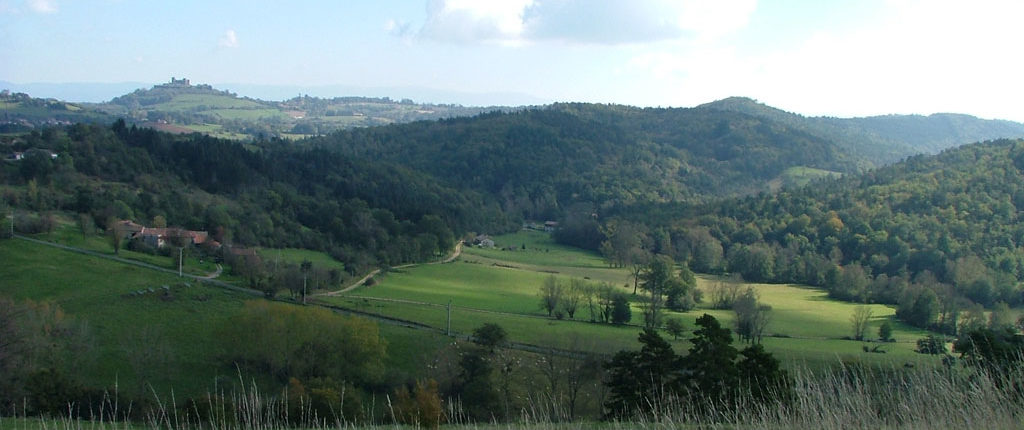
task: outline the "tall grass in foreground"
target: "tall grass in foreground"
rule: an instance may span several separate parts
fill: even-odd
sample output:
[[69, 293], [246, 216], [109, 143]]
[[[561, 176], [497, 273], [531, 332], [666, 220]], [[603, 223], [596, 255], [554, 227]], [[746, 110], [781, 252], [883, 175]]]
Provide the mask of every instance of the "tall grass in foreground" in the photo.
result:
[[[715, 402], [696, 403], [667, 400], [644, 406], [632, 420], [601, 423], [591, 421], [564, 422], [564, 406], [537, 401], [521, 411], [515, 423], [468, 423], [458, 401], [445, 404], [446, 427], [464, 429], [694, 429], [840, 429], [859, 428], [882, 429], [1005, 429], [1024, 428], [1024, 367], [1019, 366], [1005, 373], [989, 373], [972, 369], [878, 369], [842, 367], [822, 372], [798, 371], [794, 376], [792, 395], [788, 400], [763, 403], [741, 402], [727, 407]], [[288, 416], [288, 399], [277, 396], [267, 397], [253, 388], [226, 397], [208, 396], [207, 404], [178, 405], [173, 399], [158, 399], [156, 408], [141, 422], [118, 421], [116, 412], [92, 421], [59, 417], [10, 419], [0, 420], [1, 430], [42, 429], [268, 429], [291, 428], [329, 429], [394, 428], [430, 428], [419, 424], [393, 424], [395, 415], [388, 397], [384, 398], [384, 417], [375, 421], [350, 422], [339, 418], [318, 416], [310, 407], [300, 407], [300, 417]]]

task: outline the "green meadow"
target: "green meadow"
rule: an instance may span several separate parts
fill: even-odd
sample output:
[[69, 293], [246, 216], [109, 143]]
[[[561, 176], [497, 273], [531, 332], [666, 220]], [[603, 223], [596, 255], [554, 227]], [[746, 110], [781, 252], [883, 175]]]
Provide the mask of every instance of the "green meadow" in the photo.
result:
[[[539, 286], [548, 275], [563, 280], [588, 277], [592, 282], [606, 282], [623, 292], [631, 292], [629, 271], [607, 267], [598, 255], [554, 244], [545, 232], [525, 231], [495, 238], [498, 243], [517, 243], [514, 251], [466, 247], [458, 260], [445, 264], [431, 264], [394, 269], [346, 295], [317, 297], [324, 303], [428, 326], [433, 330], [412, 329], [388, 324], [379, 325], [389, 350], [387, 364], [395, 380], [420, 378], [440, 348], [452, 340], [444, 335], [449, 323], [448, 302], [452, 302], [450, 322], [454, 336], [465, 336], [484, 323], [497, 323], [507, 330], [511, 342], [608, 354], [635, 347], [642, 320], [638, 297], [634, 300], [632, 324], [617, 326], [592, 322], [587, 302], [581, 302], [574, 320], [549, 318], [539, 305]], [[130, 350], [139, 345], [155, 345], [158, 350], [174, 352], [159, 360], [156, 373], [144, 375], [158, 391], [174, 389], [180, 395], [203, 393], [219, 382], [238, 377], [217, 362], [222, 351], [216, 334], [249, 297], [156, 271], [16, 239], [0, 241], [0, 273], [5, 274], [0, 293], [19, 300], [50, 301], [61, 306], [69, 316], [87, 321], [95, 348], [82, 357], [85, 382], [103, 387], [117, 383], [130, 388], [145, 369], [133, 366]], [[794, 285], [747, 284], [773, 309], [763, 344], [790, 366], [828, 366], [841, 361], [881, 363], [891, 365], [938, 363], [938, 359], [913, 353], [914, 342], [927, 333], [896, 322], [893, 308], [875, 304], [868, 335], [873, 337], [884, 320], [893, 325], [896, 343], [868, 343], [842, 339], [851, 335], [849, 319], [856, 305], [828, 299], [823, 291]], [[66, 219], [55, 231], [38, 238], [112, 255], [108, 238], [97, 235], [84, 236]], [[317, 266], [343, 269], [343, 265], [323, 253], [293, 249], [268, 249], [261, 251], [265, 259], [299, 263], [307, 259]], [[697, 316], [708, 312], [730, 327], [734, 318], [731, 311], [700, 308], [686, 313], [667, 312], [665, 317], [682, 319], [689, 333]], [[173, 263], [171, 258], [121, 250], [121, 256], [169, 268]], [[187, 270], [202, 274], [215, 269], [211, 262], [190, 257]], [[705, 289], [724, 280], [708, 276], [698, 276], [698, 288]], [[690, 345], [686, 339], [671, 340], [677, 351], [685, 351]], [[863, 352], [865, 346], [881, 346], [885, 354]]]
[[344, 264], [334, 259], [325, 253], [303, 249], [289, 248], [280, 249], [272, 248], [260, 249], [260, 254], [265, 261], [275, 262], [278, 261], [293, 264], [300, 264], [305, 261], [310, 261], [316, 267], [320, 267], [330, 269], [344, 270]]
[[[119, 387], [133, 393], [142, 389], [136, 383], [141, 375], [149, 380], [158, 393], [169, 393], [172, 388], [179, 394], [193, 395], [210, 391], [219, 376], [233, 376], [231, 370], [216, 365], [221, 346], [213, 332], [239, 310], [246, 296], [152, 270], [16, 239], [0, 240], [0, 272], [5, 275], [0, 292], [16, 300], [47, 301], [59, 305], [68, 316], [86, 325], [91, 346], [87, 352], [77, 357], [75, 366], [84, 382], [93, 386]], [[151, 350], [152, 354], [144, 361], [134, 352], [144, 348]]]
[[181, 111], [194, 110], [200, 108], [204, 108], [204, 110], [217, 109], [271, 109], [255, 101], [235, 98], [225, 95], [203, 94], [177, 94], [169, 101], [152, 105], [151, 109], [163, 111]]
[[[641, 320], [640, 296], [634, 298], [632, 323], [626, 326], [591, 323], [587, 302], [580, 303], [575, 320], [549, 318], [539, 305], [539, 287], [546, 277], [555, 276], [559, 279], [586, 278], [594, 282], [607, 282], [624, 292], [631, 292], [632, 280], [627, 270], [609, 268], [598, 255], [554, 244], [547, 233], [523, 230], [514, 234], [495, 237], [496, 249], [465, 248], [460, 259], [448, 264], [423, 265], [394, 270], [377, 277], [374, 282], [341, 296], [320, 298], [328, 303], [361, 311], [424, 324], [439, 330], [447, 329], [447, 303], [452, 303], [451, 330], [463, 336], [486, 322], [496, 323], [505, 328], [513, 342], [558, 347], [568, 338], [587, 339], [594, 352], [611, 353], [624, 348], [635, 348]], [[872, 343], [848, 340], [852, 335], [850, 318], [857, 304], [830, 300], [824, 291], [795, 285], [745, 284], [741, 288], [751, 287], [772, 310], [764, 341], [766, 347], [790, 363], [829, 364], [838, 360], [886, 363], [936, 363], [936, 359], [914, 353], [915, 341], [928, 333], [905, 325], [894, 319], [895, 308], [883, 305], [868, 305], [873, 311], [866, 337], [875, 338], [882, 322], [891, 323], [896, 343]], [[706, 303], [687, 313], [666, 312], [666, 318], [678, 318], [692, 331], [694, 319], [704, 313], [712, 314], [726, 326], [732, 326], [734, 319], [733, 311], [708, 309]], [[700, 275], [697, 286], [706, 293], [713, 284], [730, 280]], [[689, 343], [682, 339], [674, 342], [678, 351], [689, 348]], [[865, 353], [865, 347], [882, 349], [885, 353]]]

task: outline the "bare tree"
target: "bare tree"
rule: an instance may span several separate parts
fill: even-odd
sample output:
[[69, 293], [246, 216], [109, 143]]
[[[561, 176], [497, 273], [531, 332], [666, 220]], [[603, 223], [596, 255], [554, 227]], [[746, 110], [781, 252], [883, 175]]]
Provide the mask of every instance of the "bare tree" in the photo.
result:
[[549, 277], [545, 278], [540, 289], [541, 307], [548, 312], [548, 316], [553, 316], [556, 310], [558, 310], [564, 295], [564, 286], [556, 279], [554, 275], [550, 275]]
[[607, 283], [603, 283], [595, 288], [596, 292], [598, 308], [598, 320], [605, 323], [611, 322], [614, 305], [614, 301], [616, 294], [614, 287]]
[[736, 300], [740, 295], [740, 282], [727, 282], [719, 280], [714, 283], [709, 289], [709, 294], [712, 307], [716, 309], [731, 309]]
[[84, 240], [88, 236], [93, 234], [95, 229], [95, 223], [92, 217], [88, 214], [84, 213], [80, 213], [78, 219], [78, 224]]
[[587, 352], [593, 349], [593, 345], [586, 341], [577, 333], [571, 333], [549, 343], [558, 347], [542, 350], [535, 364], [544, 382], [542, 398], [538, 399], [544, 402], [552, 422], [567, 420], [574, 420], [585, 390], [595, 385], [600, 386], [602, 366], [600, 364], [600, 358]]
[[629, 252], [629, 265], [634, 283], [633, 295], [636, 295], [641, 275], [643, 271], [651, 261], [652, 257], [650, 253], [643, 249], [635, 248]]
[[119, 250], [120, 250], [124, 240], [128, 233], [128, 231], [125, 226], [114, 217], [110, 217], [107, 221], [107, 231], [115, 254], [119, 254]]
[[752, 287], [748, 287], [747, 290], [736, 299], [733, 305], [733, 309], [736, 315], [736, 332], [743, 339], [752, 344], [759, 344], [770, 321], [770, 315], [771, 307], [760, 303], [757, 292]]
[[857, 340], [863, 340], [873, 313], [872, 309], [869, 306], [861, 305], [856, 307], [855, 307], [850, 319], [854, 337]]
[[565, 311], [570, 319], [574, 319], [575, 314], [585, 294], [586, 282], [577, 278], [571, 278], [567, 289], [565, 289], [562, 302], [562, 307]]

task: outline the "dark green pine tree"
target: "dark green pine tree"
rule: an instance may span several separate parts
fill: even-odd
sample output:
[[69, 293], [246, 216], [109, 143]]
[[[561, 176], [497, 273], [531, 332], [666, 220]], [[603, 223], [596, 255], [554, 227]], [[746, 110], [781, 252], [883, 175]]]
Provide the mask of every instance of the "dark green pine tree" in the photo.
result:
[[620, 351], [605, 366], [609, 373], [607, 384], [610, 390], [609, 399], [606, 403], [606, 418], [622, 418], [637, 410], [649, 409], [651, 405], [657, 405], [678, 392], [680, 388], [680, 357], [674, 353], [670, 344], [661, 337], [655, 330], [645, 329], [639, 336], [639, 340], [643, 345], [640, 351]]
[[685, 384], [692, 399], [701, 401], [702, 403], [724, 401], [737, 385], [738, 370], [734, 362], [739, 352], [731, 345], [732, 339], [730, 330], [722, 327], [718, 321], [710, 315], [705, 314], [696, 320], [696, 324], [699, 328], [694, 331], [694, 336], [691, 340], [692, 346], [684, 360], [685, 372]]
[[774, 400], [785, 402], [791, 398], [792, 391], [787, 372], [780, 368], [780, 361], [765, 350], [761, 344], [753, 344], [740, 352], [741, 358], [737, 365], [740, 387], [743, 392], [748, 393], [754, 401], [759, 402]]

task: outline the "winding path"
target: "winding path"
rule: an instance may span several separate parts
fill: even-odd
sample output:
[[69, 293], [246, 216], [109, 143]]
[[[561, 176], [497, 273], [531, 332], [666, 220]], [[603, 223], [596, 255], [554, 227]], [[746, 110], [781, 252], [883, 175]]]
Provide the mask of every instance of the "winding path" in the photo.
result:
[[[379, 268], [372, 271], [357, 281], [339, 290], [329, 292], [313, 294], [309, 297], [326, 296], [337, 296], [351, 291], [363, 285], [369, 279], [379, 274], [381, 270]], [[443, 260], [439, 261], [424, 263], [413, 263], [392, 267], [395, 269], [400, 269], [412, 267], [420, 265], [445, 264], [450, 263], [459, 257], [461, 254], [464, 241], [459, 241], [455, 246], [455, 248], [452, 254]]]

